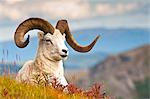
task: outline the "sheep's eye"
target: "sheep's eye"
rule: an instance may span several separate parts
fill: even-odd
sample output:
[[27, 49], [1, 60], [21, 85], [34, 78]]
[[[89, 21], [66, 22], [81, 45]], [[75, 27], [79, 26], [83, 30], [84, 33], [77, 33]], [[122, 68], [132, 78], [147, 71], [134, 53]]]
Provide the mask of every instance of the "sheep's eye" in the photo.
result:
[[47, 39], [49, 40], [46, 40], [46, 42], [51, 42], [49, 43], [53, 44], [51, 40]]

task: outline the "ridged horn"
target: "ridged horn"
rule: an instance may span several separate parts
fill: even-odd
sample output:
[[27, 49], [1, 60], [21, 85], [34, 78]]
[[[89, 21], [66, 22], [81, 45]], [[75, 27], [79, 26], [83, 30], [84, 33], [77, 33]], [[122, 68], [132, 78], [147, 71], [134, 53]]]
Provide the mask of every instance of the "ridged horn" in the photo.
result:
[[92, 43], [87, 46], [83, 46], [79, 45], [78, 44], [75, 40], [70, 32], [69, 27], [67, 21], [68, 20], [59, 20], [56, 25], [56, 29], [59, 29], [61, 33], [65, 33], [66, 35], [66, 40], [69, 45], [76, 51], [81, 52], [89, 52], [93, 47], [99, 38], [101, 36], [98, 36], [94, 39]]
[[15, 43], [17, 47], [22, 48], [26, 47], [28, 45], [30, 36], [28, 34], [28, 38], [24, 41], [23, 42], [24, 36], [28, 31], [35, 29], [38, 29], [44, 32], [45, 33], [49, 33], [53, 34], [54, 33], [54, 29], [52, 25], [47, 21], [43, 19], [39, 18], [30, 18], [26, 20], [21, 23], [16, 30], [14, 37]]

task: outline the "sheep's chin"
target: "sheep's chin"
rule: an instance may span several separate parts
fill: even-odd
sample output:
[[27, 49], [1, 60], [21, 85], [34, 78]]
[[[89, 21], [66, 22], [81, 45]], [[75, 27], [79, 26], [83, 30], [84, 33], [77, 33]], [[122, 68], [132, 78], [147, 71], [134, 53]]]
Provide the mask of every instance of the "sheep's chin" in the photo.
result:
[[56, 55], [58, 56], [54, 56], [50, 58], [55, 61], [65, 60], [69, 57], [65, 56], [67, 57], [63, 57], [60, 55]]
[[68, 59], [68, 57], [65, 57], [61, 59], [64, 60], [64, 61]]

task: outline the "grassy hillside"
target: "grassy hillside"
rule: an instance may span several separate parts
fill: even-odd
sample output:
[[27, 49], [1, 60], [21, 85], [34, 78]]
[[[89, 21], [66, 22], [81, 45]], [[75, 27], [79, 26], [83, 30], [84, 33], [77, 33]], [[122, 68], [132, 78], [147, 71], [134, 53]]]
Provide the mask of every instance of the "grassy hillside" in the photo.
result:
[[109, 99], [109, 98], [101, 94], [100, 93], [100, 86], [96, 85], [94, 85], [90, 91], [83, 91], [80, 89], [71, 84], [67, 86], [68, 91], [67, 92], [63, 92], [62, 89], [65, 88], [59, 85], [47, 86], [42, 86], [40, 85], [36, 86], [23, 83], [19, 83], [14, 80], [11, 79], [7, 77], [1, 76], [0, 79], [0, 99], [88, 99], [86, 98], [91, 99], [95, 98], [102, 99]]

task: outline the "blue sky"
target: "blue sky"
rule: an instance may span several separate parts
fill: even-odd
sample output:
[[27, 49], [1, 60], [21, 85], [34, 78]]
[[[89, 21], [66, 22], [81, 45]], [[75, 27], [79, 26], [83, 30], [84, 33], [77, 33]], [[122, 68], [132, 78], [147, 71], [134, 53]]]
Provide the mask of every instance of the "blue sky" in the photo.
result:
[[[92, 28], [96, 27], [109, 28], [146, 28], [150, 26], [150, 23], [148, 7], [150, 6], [150, 4], [149, 0], [0, 0], [0, 32], [3, 36], [0, 37], [0, 42], [1, 42], [14, 39], [13, 38], [13, 34], [15, 30], [19, 23], [26, 19], [30, 17], [39, 17], [43, 18], [47, 20], [52, 24], [55, 25], [58, 19], [67, 19], [69, 22], [71, 30], [76, 30], [84, 28]], [[36, 33], [32, 33], [31, 35], [36, 37]]]

